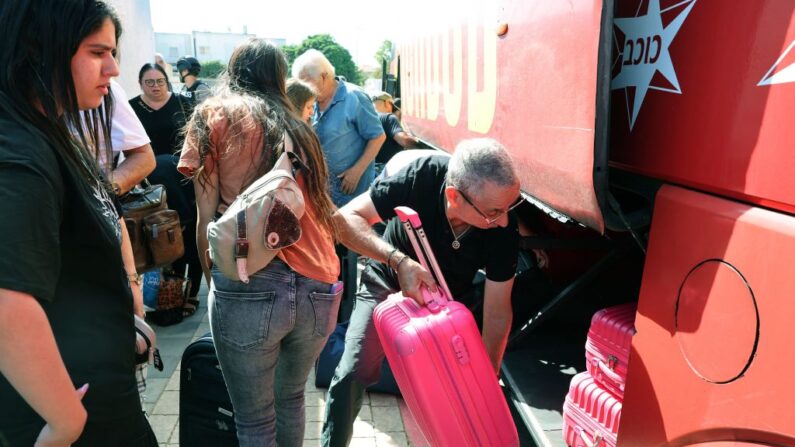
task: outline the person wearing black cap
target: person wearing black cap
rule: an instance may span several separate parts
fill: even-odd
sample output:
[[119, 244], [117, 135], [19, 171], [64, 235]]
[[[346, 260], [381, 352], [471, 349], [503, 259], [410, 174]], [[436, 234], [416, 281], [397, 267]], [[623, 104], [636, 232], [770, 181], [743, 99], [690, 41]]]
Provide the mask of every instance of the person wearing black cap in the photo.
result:
[[201, 65], [195, 57], [189, 56], [181, 57], [177, 62], [177, 68], [180, 75], [180, 80], [183, 84], [181, 94], [194, 100], [197, 105], [209, 96], [210, 92], [209, 86], [197, 78], [201, 70]]
[[385, 140], [375, 159], [376, 169], [376, 176], [382, 171], [385, 164], [396, 154], [405, 148], [409, 148], [416, 147], [419, 142], [418, 138], [410, 134], [404, 130], [398, 118], [394, 115], [395, 110], [392, 96], [388, 93], [384, 92], [380, 92], [372, 96], [373, 105], [377, 112], [386, 136]]

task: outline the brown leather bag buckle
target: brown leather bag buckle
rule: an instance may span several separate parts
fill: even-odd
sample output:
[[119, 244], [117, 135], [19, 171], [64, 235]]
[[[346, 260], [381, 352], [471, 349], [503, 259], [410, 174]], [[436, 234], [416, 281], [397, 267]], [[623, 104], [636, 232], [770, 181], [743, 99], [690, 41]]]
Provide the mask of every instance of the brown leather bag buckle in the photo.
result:
[[235, 248], [235, 258], [247, 258], [248, 254], [249, 247], [249, 243], [247, 239], [236, 239]]

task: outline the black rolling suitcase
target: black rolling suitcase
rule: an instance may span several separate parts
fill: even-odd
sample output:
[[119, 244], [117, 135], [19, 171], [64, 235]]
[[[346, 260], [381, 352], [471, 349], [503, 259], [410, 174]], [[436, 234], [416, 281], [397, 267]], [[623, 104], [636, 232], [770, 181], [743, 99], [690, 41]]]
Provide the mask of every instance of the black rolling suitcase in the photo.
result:
[[214, 348], [212, 336], [208, 333], [190, 344], [185, 350], [182, 357], [180, 377], [180, 446], [185, 447], [219, 446], [219, 447], [238, 446], [232, 406]]

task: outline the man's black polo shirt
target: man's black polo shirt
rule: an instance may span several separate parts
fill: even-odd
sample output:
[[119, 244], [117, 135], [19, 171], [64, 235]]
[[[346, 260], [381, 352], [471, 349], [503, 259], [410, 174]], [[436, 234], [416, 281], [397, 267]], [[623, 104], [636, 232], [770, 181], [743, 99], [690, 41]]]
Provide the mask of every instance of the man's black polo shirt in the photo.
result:
[[[445, 201], [443, 193], [448, 165], [449, 156], [439, 154], [423, 157], [413, 161], [400, 171], [388, 178], [376, 180], [371, 187], [370, 194], [379, 216], [388, 223], [384, 235], [384, 239], [405, 253], [417, 259], [404, 228], [395, 216], [394, 207], [407, 206], [418, 213], [431, 246], [448, 285], [454, 297], [461, 297], [470, 287], [477, 270], [484, 267], [488, 279], [497, 282], [507, 281], [515, 275], [519, 238], [515, 214], [509, 212], [509, 223], [505, 228], [499, 227], [484, 230], [473, 227], [459, 240], [461, 246], [457, 251], [451, 247], [454, 237], [445, 213]], [[371, 262], [374, 272], [383, 278], [395, 288], [399, 289], [395, 273], [383, 263]]]

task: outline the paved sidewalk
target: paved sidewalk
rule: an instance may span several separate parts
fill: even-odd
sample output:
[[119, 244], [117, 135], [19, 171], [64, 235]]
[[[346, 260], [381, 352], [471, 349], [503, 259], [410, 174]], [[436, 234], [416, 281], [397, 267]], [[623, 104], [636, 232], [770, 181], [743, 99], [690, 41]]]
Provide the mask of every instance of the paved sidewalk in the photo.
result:
[[[148, 372], [147, 387], [144, 399], [144, 407], [161, 446], [179, 446], [179, 364], [182, 353], [187, 345], [210, 330], [207, 309], [207, 289], [204, 285], [199, 294], [201, 305], [195, 314], [176, 325], [165, 327], [153, 326], [157, 333], [159, 349], [165, 366], [162, 372], [150, 367]], [[354, 437], [350, 446], [384, 447], [389, 446], [424, 446], [428, 443], [423, 439], [402, 399], [389, 395], [370, 393], [365, 397], [363, 407], [354, 427]], [[314, 372], [311, 373], [306, 388], [306, 429], [304, 446], [320, 446], [319, 437], [322, 426], [326, 390], [314, 388]]]

